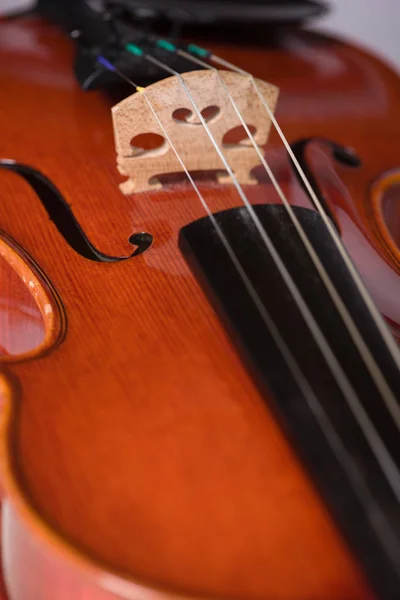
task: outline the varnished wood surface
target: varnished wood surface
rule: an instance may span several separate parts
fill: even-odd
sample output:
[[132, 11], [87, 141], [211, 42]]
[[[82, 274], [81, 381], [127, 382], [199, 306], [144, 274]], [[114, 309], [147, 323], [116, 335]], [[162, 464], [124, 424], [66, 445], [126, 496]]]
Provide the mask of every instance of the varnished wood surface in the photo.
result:
[[[143, 255], [119, 264], [98, 264], [82, 258], [67, 245], [28, 186], [14, 174], [1, 172], [0, 228], [18, 242], [44, 270], [60, 296], [68, 320], [66, 338], [53, 351], [20, 364], [7, 364], [0, 376], [0, 393], [4, 405], [2, 451], [4, 485], [9, 505], [5, 568], [13, 600], [57, 600], [74, 595], [90, 600], [189, 597], [237, 598], [275, 600], [371, 600], [373, 595], [292, 450], [246, 372], [221, 325], [179, 253], [176, 243], [179, 228], [204, 214], [194, 192], [185, 184], [127, 197], [121, 194], [112, 137], [111, 100], [103, 93], [84, 94], [73, 81], [71, 45], [52, 27], [29, 20], [1, 25], [0, 48], [0, 155], [31, 164], [45, 173], [60, 188], [91, 240], [105, 253], [125, 256], [131, 249], [127, 238], [137, 230], [154, 234], [154, 246]], [[278, 115], [289, 140], [319, 135], [356, 148], [363, 161], [362, 169], [330, 168], [318, 177], [339, 216], [345, 242], [357, 231], [359, 244], [349, 248], [382, 312], [394, 323], [400, 321], [395, 292], [398, 281], [398, 262], [386, 253], [365, 216], [364, 208], [370, 200], [372, 183], [380, 174], [398, 166], [400, 125], [398, 107], [400, 84], [396, 76], [376, 60], [352, 48], [321, 38], [291, 35], [275, 50], [220, 48], [218, 53], [282, 88]], [[306, 202], [282, 158], [276, 136], [272, 136], [270, 156], [293, 203]], [[232, 187], [203, 183], [201, 188], [213, 211], [240, 204]], [[277, 201], [269, 185], [265, 184], [247, 190], [254, 202]], [[320, 164], [329, 159], [315, 147], [312, 159]]]
[[60, 342], [65, 333], [65, 317], [57, 295], [37, 264], [10, 238], [0, 231], [0, 280], [2, 284], [2, 299], [0, 329], [2, 333], [0, 348], [0, 354], [2, 362], [16, 362], [23, 361], [44, 353]]

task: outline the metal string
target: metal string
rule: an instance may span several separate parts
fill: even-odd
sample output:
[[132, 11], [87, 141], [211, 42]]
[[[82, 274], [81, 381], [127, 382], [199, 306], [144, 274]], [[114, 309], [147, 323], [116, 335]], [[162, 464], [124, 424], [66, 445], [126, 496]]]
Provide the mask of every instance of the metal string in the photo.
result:
[[263, 226], [226, 159], [223, 152], [216, 141], [183, 79], [180, 74], [154, 57], [144, 53], [145, 59], [177, 77], [192, 105], [205, 130], [238, 192], [281, 275], [292, 295], [316, 342], [325, 358], [338, 385], [347, 399], [349, 405], [354, 415], [363, 429], [365, 435], [379, 460], [384, 471], [394, 490], [400, 502], [400, 474], [396, 465], [384, 445], [380, 437], [359, 400], [348, 378], [328, 344], [326, 339], [299, 291], [296, 285]]
[[352, 338], [361, 355], [364, 362], [398, 428], [400, 431], [400, 407], [383, 374], [349, 312], [317, 254], [294, 211], [261, 151], [242, 115], [230, 91], [218, 69], [184, 51], [177, 48], [175, 52], [186, 59], [214, 72], [225, 91], [248, 137], [285, 208], [297, 232], [328, 291]]
[[222, 243], [233, 263], [260, 315], [286, 362], [309, 407], [325, 436], [331, 448], [344, 471], [355, 493], [368, 515], [371, 525], [382, 543], [385, 552], [389, 559], [396, 569], [400, 569], [400, 543], [384, 513], [377, 504], [365, 481], [361, 478], [352, 458], [333, 426], [328, 416], [322, 407], [314, 391], [302, 372], [297, 362], [263, 303], [210, 209], [208, 205], [179, 154], [146, 93], [145, 88], [138, 86], [124, 74], [103, 57], [99, 57], [99, 62], [108, 69], [113, 71], [137, 90], [144, 98], [157, 123], [175, 155], [212, 223]]
[[204, 51], [209, 60], [226, 68], [249, 77], [257, 94], [259, 99], [271, 120], [305, 186], [325, 225], [357, 287], [377, 327], [389, 350], [396, 365], [400, 370], [400, 353], [397, 345], [373, 301], [366, 287], [345, 248], [335, 228], [323, 207], [288, 142], [272, 111], [260, 90], [258, 85], [253, 75], [218, 56]]
[[398, 468], [379, 435], [356, 394], [348, 378], [327, 342], [321, 330], [304, 300], [291, 276], [259, 219], [219, 146], [204, 119], [198, 107], [180, 74], [151, 55], [142, 53], [141, 57], [178, 78], [180, 84], [191, 103], [207, 134], [225, 167], [232, 181], [240, 196], [284, 281], [291, 293], [311, 333], [326, 361], [337, 383], [344, 395], [352, 412], [359, 424], [366, 438], [390, 484], [399, 502], [400, 500], [400, 480]]

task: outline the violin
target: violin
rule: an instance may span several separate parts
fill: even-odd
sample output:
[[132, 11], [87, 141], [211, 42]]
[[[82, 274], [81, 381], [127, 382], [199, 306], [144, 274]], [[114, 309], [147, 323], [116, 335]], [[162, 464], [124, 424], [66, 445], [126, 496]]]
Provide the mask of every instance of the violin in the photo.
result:
[[128, 6], [93, 15], [88, 30], [67, 24], [69, 35], [50, 19], [36, 14], [1, 21], [0, 50], [0, 280], [1, 284], [0, 349], [2, 548], [4, 592], [10, 600], [148, 600], [262, 600], [392, 600], [400, 595], [400, 354], [400, 155], [400, 79], [386, 64], [356, 46], [297, 27], [280, 28], [266, 43], [252, 38], [237, 41], [161, 35], [128, 19]]

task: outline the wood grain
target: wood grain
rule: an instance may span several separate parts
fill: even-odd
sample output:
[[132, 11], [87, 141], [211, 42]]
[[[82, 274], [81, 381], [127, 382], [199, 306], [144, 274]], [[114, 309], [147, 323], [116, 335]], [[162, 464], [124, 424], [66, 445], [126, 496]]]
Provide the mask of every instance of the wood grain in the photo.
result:
[[[239, 359], [229, 339], [177, 249], [178, 229], [204, 214], [196, 195], [185, 182], [128, 197], [119, 192], [110, 109], [115, 102], [100, 92], [85, 94], [73, 80], [71, 45], [52, 26], [33, 20], [1, 24], [0, 51], [1, 155], [39, 167], [60, 188], [83, 227], [98, 248], [111, 255], [125, 255], [130, 251], [129, 236], [136, 231], [152, 232], [155, 245], [143, 255], [119, 264], [98, 264], [82, 258], [66, 244], [29, 187], [13, 173], [1, 173], [0, 227], [34, 258], [54, 285], [67, 317], [67, 336], [51, 353], [3, 368], [0, 377], [0, 397], [3, 403], [1, 460], [6, 501], [4, 564], [11, 600], [60, 600], [73, 597], [89, 600], [200, 598], [299, 600], [371, 600], [373, 594], [295, 455]], [[379, 174], [395, 167], [400, 127], [398, 115], [399, 79], [389, 69], [360, 50], [320, 37], [297, 33], [284, 35], [279, 46], [271, 49], [218, 47], [217, 52], [283, 90], [277, 113], [289, 140], [322, 135], [356, 148], [364, 161], [361, 169], [332, 168], [318, 179], [340, 218], [345, 244], [358, 235], [359, 244], [348, 246], [380, 309], [395, 323], [400, 322], [397, 298], [380, 290], [398, 288], [398, 265], [384, 253], [373, 228], [366, 226], [361, 210], [370, 195], [370, 186]], [[267, 154], [293, 204], [308, 203], [292, 174], [276, 136], [272, 133]], [[200, 186], [213, 212], [240, 203], [232, 186], [203, 181]], [[245, 188], [252, 202], [277, 202], [271, 186], [266, 181]], [[319, 164], [330, 159], [316, 148], [312, 159]], [[374, 276], [367, 268], [370, 256], [375, 262]]]
[[5, 299], [1, 312], [0, 343], [0, 355], [3, 363], [21, 361], [43, 354], [59, 342], [64, 335], [65, 321], [58, 299], [54, 294], [49, 283], [29, 256], [11, 239], [0, 231], [0, 269], [2, 285], [2, 292]]
[[[159, 175], [183, 172], [182, 166], [165, 138], [162, 147], [137, 154], [131, 143], [137, 136], [155, 132], [164, 138], [164, 133], [147, 103], [150, 102], [170, 139], [189, 172], [216, 171], [219, 183], [231, 183], [223, 162], [216, 152], [214, 146], [196, 114], [190, 99], [176, 77], [170, 77], [148, 87], [145, 92], [146, 99], [142, 93], [135, 93], [122, 101], [112, 108], [115, 141], [118, 167], [121, 174], [130, 176], [120, 187], [127, 194], [160, 188]], [[241, 184], [256, 183], [251, 171], [259, 164], [259, 159], [253, 148], [245, 144], [223, 144], [224, 137], [233, 129], [242, 125], [225, 89], [230, 92], [247, 125], [255, 129], [255, 141], [261, 146], [267, 143], [271, 122], [260, 101], [252, 92], [252, 83], [245, 75], [224, 71], [218, 72], [202, 70], [184, 74], [182, 79], [201, 113], [214, 106], [219, 110], [207, 125], [214, 138]], [[275, 86], [259, 81], [261, 91], [273, 112], [278, 98], [278, 91]], [[192, 115], [185, 120], [174, 119], [174, 112], [184, 109]]]

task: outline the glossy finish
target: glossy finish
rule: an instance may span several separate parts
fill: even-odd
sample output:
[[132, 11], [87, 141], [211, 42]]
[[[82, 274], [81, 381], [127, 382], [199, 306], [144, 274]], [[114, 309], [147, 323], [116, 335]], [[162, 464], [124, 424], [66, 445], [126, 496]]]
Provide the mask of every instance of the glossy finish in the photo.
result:
[[[0, 355], [4, 357], [8, 356], [13, 357], [23, 355], [35, 350], [43, 344], [45, 337], [45, 328], [41, 313], [28, 287], [21, 284], [21, 280], [5, 260], [0, 258], [0, 278], [2, 282], [2, 299], [0, 313]], [[14, 332], [11, 337], [10, 331]]]
[[[148, 231], [155, 237], [152, 248], [140, 256], [112, 265], [85, 260], [65, 242], [31, 189], [16, 173], [1, 172], [0, 227], [28, 252], [48, 276], [60, 297], [68, 320], [66, 339], [46, 355], [5, 367], [0, 376], [0, 395], [3, 404], [2, 467], [7, 506], [4, 531], [5, 573], [12, 600], [58, 600], [74, 597], [92, 600], [197, 597], [291, 600], [371, 600], [373, 594], [295, 455], [268, 410], [177, 248], [178, 229], [204, 214], [194, 192], [185, 184], [176, 184], [160, 191], [125, 197], [119, 192], [110, 111], [113, 101], [102, 93], [84, 94], [72, 80], [72, 46], [53, 27], [29, 20], [1, 25], [0, 46], [0, 155], [39, 168], [61, 191], [92, 243], [110, 256], [123, 256], [130, 252], [129, 236], [136, 231]], [[318, 135], [355, 147], [364, 164], [358, 170], [339, 166], [319, 143], [308, 150], [321, 187], [327, 192], [353, 256], [381, 310], [394, 326], [400, 322], [398, 300], [399, 260], [387, 250], [366, 212], [374, 182], [381, 174], [398, 167], [400, 81], [389, 69], [360, 51], [324, 38], [295, 34], [283, 38], [281, 47], [274, 50], [218, 48], [218, 53], [279, 86], [282, 91], [277, 114], [290, 141]], [[273, 134], [268, 156], [293, 204], [308, 204]], [[232, 187], [203, 182], [201, 187], [213, 212], [240, 204]], [[253, 202], [277, 201], [268, 182], [248, 189]]]
[[64, 334], [65, 324], [65, 318], [58, 298], [51, 286], [39, 268], [13, 240], [0, 232], [0, 273], [2, 285], [2, 306], [0, 314], [0, 354], [2, 362], [12, 362], [24, 360], [44, 353], [60, 342]]
[[0, 159], [0, 168], [17, 174], [25, 180], [36, 194], [51, 220], [70, 247], [83, 257], [93, 261], [104, 262], [118, 262], [128, 259], [141, 253], [152, 244], [152, 236], [143, 232], [133, 234], [129, 240], [132, 245], [137, 245], [136, 249], [125, 256], [110, 256], [99, 251], [90, 241], [80, 225], [65, 198], [51, 180], [45, 176], [38, 170], [18, 162]]
[[400, 262], [400, 170], [396, 169], [383, 174], [373, 183], [372, 194], [370, 205], [370, 221], [374, 223], [376, 234], [380, 239], [385, 252], [391, 256], [393, 262]]

